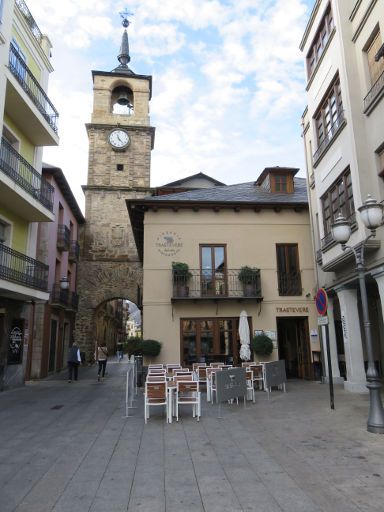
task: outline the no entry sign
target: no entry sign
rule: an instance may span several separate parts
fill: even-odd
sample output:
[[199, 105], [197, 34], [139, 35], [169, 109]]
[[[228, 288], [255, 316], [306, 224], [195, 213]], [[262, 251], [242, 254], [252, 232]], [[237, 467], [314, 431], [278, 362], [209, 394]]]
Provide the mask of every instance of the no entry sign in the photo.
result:
[[328, 298], [327, 294], [325, 290], [325, 289], [322, 288], [317, 291], [315, 298], [315, 302], [317, 310], [319, 314], [319, 315], [324, 316], [327, 314]]

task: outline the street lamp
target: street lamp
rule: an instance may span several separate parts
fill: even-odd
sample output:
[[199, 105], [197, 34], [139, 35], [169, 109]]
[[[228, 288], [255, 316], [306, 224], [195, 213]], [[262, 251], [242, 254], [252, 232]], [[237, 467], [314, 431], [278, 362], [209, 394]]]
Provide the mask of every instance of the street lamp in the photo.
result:
[[69, 289], [69, 279], [66, 277], [64, 277], [60, 279], [60, 289], [64, 291]]
[[343, 251], [347, 249], [351, 250], [355, 256], [357, 274], [359, 282], [362, 307], [363, 321], [365, 333], [368, 359], [367, 378], [367, 386], [369, 390], [370, 405], [367, 426], [368, 432], [384, 434], [384, 412], [381, 399], [381, 390], [382, 384], [374, 362], [372, 337], [369, 316], [366, 286], [365, 279], [364, 256], [364, 249], [368, 240], [376, 236], [376, 229], [383, 224], [383, 206], [369, 195], [359, 210], [364, 226], [371, 231], [364, 241], [356, 247], [346, 246], [351, 234], [351, 227], [349, 221], [340, 213], [331, 228], [334, 240], [340, 243]]

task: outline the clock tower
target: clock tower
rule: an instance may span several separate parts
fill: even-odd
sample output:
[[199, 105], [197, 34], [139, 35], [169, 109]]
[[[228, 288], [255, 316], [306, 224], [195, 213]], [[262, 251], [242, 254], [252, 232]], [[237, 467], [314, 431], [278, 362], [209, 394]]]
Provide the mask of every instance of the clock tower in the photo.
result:
[[122, 14], [124, 29], [120, 51], [118, 57], [119, 65], [111, 71], [92, 71], [93, 83], [93, 109], [90, 123], [86, 125], [89, 142], [88, 184], [83, 187], [85, 198], [85, 225], [82, 237], [78, 277], [79, 307], [77, 315], [75, 338], [88, 359], [92, 358], [95, 341], [106, 341], [105, 334], [97, 323], [98, 308], [109, 300], [118, 299], [127, 299], [139, 305], [142, 280], [142, 270], [136, 249], [126, 207], [126, 199], [139, 198], [150, 193], [150, 167], [155, 129], [150, 126], [149, 108], [152, 86], [152, 76], [135, 74], [128, 66], [130, 59], [127, 29], [129, 23], [126, 12]]

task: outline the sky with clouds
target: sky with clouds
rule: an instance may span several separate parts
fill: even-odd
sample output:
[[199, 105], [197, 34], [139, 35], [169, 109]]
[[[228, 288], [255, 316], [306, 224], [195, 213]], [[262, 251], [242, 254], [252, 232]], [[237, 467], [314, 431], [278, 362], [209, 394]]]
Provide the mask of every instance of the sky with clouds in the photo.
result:
[[201, 171], [227, 184], [255, 180], [264, 167], [277, 165], [299, 167], [301, 176], [305, 176], [303, 143], [301, 137], [300, 117], [305, 107], [304, 57], [298, 47], [315, 0], [161, 0], [145, 0], [126, 2], [103, 0], [25, 0], [41, 31], [49, 36], [52, 43], [52, 63], [55, 69], [50, 78], [48, 94], [60, 114], [59, 125], [60, 147], [44, 149], [44, 161], [62, 168], [80, 206], [84, 211], [84, 198], [81, 186], [87, 183], [88, 145], [85, 123], [90, 122], [92, 106], [92, 70], [110, 71], [116, 67], [123, 29], [119, 12], [126, 10], [134, 13], [128, 30], [131, 60], [130, 67], [136, 74], [153, 75], [153, 95], [150, 106], [151, 125], [156, 127], [155, 147], [152, 152], [151, 185], [158, 186]]

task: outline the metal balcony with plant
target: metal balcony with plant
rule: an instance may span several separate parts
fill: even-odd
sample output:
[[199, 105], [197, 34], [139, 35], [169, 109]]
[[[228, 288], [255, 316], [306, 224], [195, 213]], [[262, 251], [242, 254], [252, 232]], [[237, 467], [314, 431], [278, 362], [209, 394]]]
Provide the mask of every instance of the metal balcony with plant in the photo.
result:
[[38, 201], [52, 213], [53, 207], [54, 189], [50, 183], [46, 180], [17, 152], [5, 138], [2, 138], [0, 148], [0, 170], [3, 172], [32, 197]]
[[48, 280], [48, 266], [43, 263], [36, 260], [10, 248], [0, 242], [0, 279], [13, 282], [27, 287], [45, 291], [47, 290]]
[[173, 286], [172, 299], [191, 299], [195, 300], [200, 299], [221, 299], [225, 300], [232, 299], [241, 299], [245, 298], [249, 299], [262, 300], [260, 270], [257, 270], [249, 280], [249, 286], [246, 291], [243, 282], [239, 280], [240, 269], [228, 269], [224, 272], [220, 272], [203, 269], [188, 269], [182, 273], [178, 272], [176, 268], [172, 270], [172, 278]]
[[58, 113], [46, 94], [36, 79], [31, 71], [20, 56], [15, 46], [11, 42], [10, 46], [9, 61], [9, 68], [11, 72], [16, 79], [35, 105], [36, 107], [56, 134], [58, 131], [57, 123], [58, 117]]

